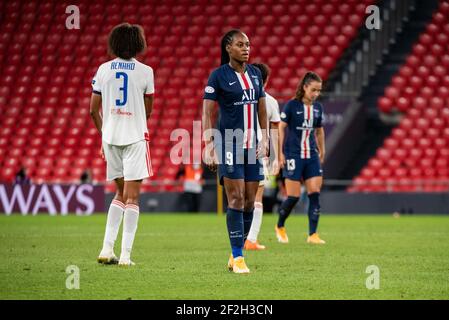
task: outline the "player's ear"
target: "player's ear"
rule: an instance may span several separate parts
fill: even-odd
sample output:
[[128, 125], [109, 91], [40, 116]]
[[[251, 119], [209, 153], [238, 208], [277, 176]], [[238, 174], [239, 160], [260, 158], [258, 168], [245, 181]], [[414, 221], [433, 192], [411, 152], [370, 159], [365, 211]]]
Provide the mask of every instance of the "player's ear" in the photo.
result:
[[226, 50], [228, 53], [229, 54], [230, 54], [231, 48], [231, 43], [230, 43], [226, 45]]

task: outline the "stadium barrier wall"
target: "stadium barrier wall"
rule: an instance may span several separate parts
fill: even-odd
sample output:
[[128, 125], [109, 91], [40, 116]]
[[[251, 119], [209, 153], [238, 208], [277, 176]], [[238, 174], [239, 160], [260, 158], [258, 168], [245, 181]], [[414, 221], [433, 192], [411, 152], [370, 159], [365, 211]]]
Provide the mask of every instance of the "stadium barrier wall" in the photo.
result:
[[[415, 214], [449, 214], [449, 193], [350, 193], [343, 191], [322, 191], [321, 204], [323, 214], [329, 213], [336, 214], [391, 214], [395, 212]], [[145, 193], [141, 195], [140, 204], [141, 212], [183, 212], [183, 193]], [[201, 195], [201, 201], [200, 212], [210, 212], [215, 213], [217, 209], [216, 194], [215, 190], [206, 190]], [[294, 213], [302, 213], [306, 211], [307, 207], [304, 202], [308, 197], [302, 197], [301, 200], [295, 208]], [[114, 195], [111, 193], [106, 195], [105, 200], [105, 207], [108, 207]]]
[[85, 184], [80, 185], [44, 184], [19, 185], [7, 184], [0, 184], [0, 212], [9, 215], [12, 213], [19, 213], [23, 215], [35, 215], [39, 213], [46, 213], [52, 215], [66, 215], [69, 213], [75, 213], [78, 215], [89, 215], [96, 212], [105, 212], [105, 195], [104, 186]]
[[[23, 215], [35, 215], [39, 213], [54, 215], [65, 215], [72, 213], [79, 215], [89, 215], [93, 213], [106, 211], [114, 195], [113, 193], [105, 194], [103, 185], [67, 185], [53, 184], [31, 185], [26, 186], [7, 184], [0, 184], [0, 212], [9, 215], [13, 213], [19, 213]], [[321, 204], [323, 213], [350, 214], [370, 214], [374, 213], [389, 214], [396, 212], [410, 214], [449, 214], [449, 193], [350, 193], [343, 191], [322, 191]], [[142, 193], [140, 201], [141, 212], [185, 212], [185, 201], [183, 193], [175, 192], [165, 193]], [[216, 191], [212, 189], [202, 191], [201, 198], [200, 212], [216, 212], [217, 208]], [[301, 201], [295, 208], [294, 213], [304, 213], [307, 209], [307, 197], [302, 197]]]
[[[184, 194], [179, 192], [153, 193], [147, 192], [149, 193], [142, 193], [140, 197], [139, 204], [141, 212], [182, 212], [186, 211], [185, 206]], [[217, 208], [217, 198], [215, 190], [204, 190], [200, 197], [200, 212], [216, 212]], [[105, 208], [108, 208], [114, 196], [114, 193], [107, 193], [105, 197]]]
[[423, 214], [449, 214], [449, 193], [350, 193], [343, 191], [329, 191], [322, 193], [321, 201], [321, 205], [323, 212], [340, 213], [387, 213], [391, 214], [396, 212], [414, 214], [412, 213]]

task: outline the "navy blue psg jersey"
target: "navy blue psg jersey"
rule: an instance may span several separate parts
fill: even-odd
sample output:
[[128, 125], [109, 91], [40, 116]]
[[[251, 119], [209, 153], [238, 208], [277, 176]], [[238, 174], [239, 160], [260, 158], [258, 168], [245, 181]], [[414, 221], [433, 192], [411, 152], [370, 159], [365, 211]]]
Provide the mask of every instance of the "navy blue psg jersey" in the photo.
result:
[[284, 150], [285, 157], [298, 157], [302, 159], [307, 159], [318, 153], [314, 132], [314, 128], [318, 128], [322, 127], [323, 111], [322, 105], [315, 101], [312, 105], [307, 105], [295, 99], [287, 102], [281, 114], [281, 120], [287, 123], [287, 138], [285, 139]]
[[244, 73], [236, 72], [229, 64], [225, 64], [211, 72], [206, 89], [205, 90], [204, 99], [210, 99], [218, 102], [219, 108], [219, 129], [224, 140], [225, 138], [225, 129], [240, 129], [242, 134], [236, 136], [242, 138], [234, 142], [238, 146], [247, 149], [256, 147], [257, 139], [257, 130], [258, 102], [260, 98], [265, 96], [260, 70], [250, 64], [247, 65]]

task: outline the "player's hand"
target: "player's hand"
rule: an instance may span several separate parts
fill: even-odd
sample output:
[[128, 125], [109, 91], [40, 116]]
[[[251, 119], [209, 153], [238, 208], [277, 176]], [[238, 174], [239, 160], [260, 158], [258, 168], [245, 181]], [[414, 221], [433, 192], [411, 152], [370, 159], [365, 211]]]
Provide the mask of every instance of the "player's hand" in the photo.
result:
[[104, 149], [103, 151], [103, 146], [101, 146], [100, 151], [100, 155], [103, 160], [105, 160]]
[[206, 165], [212, 172], [217, 172], [218, 162], [217, 156], [215, 152], [215, 148], [212, 148], [210, 152], [205, 152], [204, 155], [204, 161]]
[[268, 149], [268, 144], [266, 140], [264, 138], [261, 143], [259, 145], [256, 151], [256, 158], [259, 159], [261, 158], [262, 159], [267, 157], [268, 155], [269, 150]]
[[279, 166], [280, 168], [284, 168], [286, 163], [285, 156], [282, 151], [279, 156]]
[[320, 163], [323, 164], [325, 155], [323, 152], [319, 152], [319, 155]]
[[277, 176], [278, 175], [280, 170], [279, 162], [276, 158], [272, 163], [271, 168], [271, 174], [275, 176]]

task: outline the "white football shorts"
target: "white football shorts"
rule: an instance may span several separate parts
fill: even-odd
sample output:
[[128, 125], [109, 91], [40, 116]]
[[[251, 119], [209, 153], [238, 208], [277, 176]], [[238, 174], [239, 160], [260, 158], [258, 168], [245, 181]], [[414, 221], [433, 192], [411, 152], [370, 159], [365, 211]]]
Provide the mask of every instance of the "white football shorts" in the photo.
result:
[[105, 157], [107, 164], [107, 180], [109, 181], [123, 177], [125, 181], [141, 180], [153, 176], [153, 171], [152, 171], [149, 145], [149, 141], [145, 140], [142, 140], [132, 144], [123, 146], [110, 145], [103, 141], [102, 143]]

